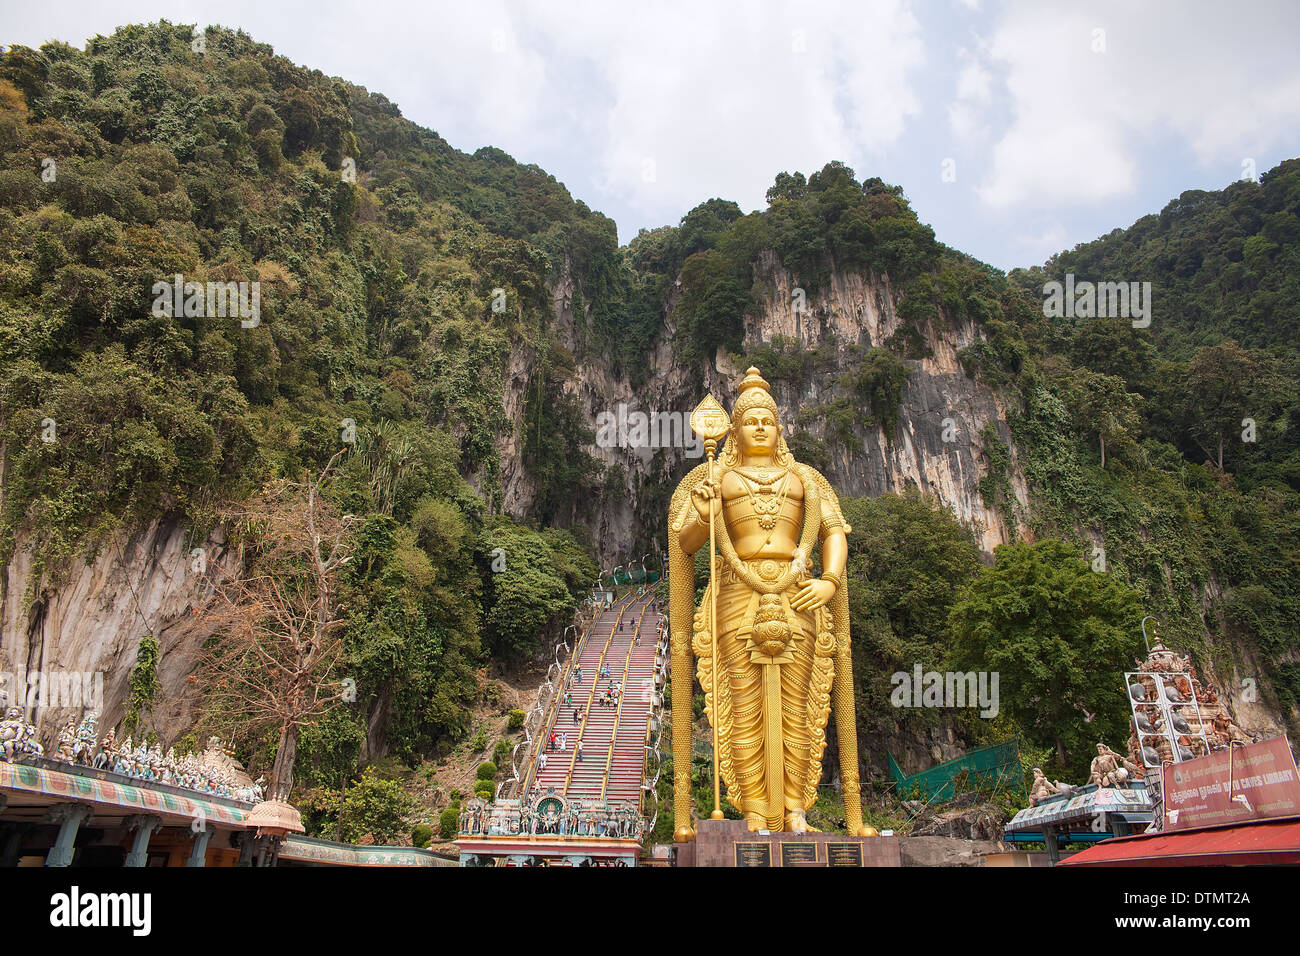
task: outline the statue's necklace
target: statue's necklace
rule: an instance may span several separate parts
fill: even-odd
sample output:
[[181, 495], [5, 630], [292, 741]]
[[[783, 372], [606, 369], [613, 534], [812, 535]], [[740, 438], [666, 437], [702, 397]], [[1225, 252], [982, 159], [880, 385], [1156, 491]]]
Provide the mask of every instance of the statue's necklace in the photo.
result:
[[[750, 501], [751, 507], [757, 516], [760, 527], [768, 533], [766, 543], [770, 545], [772, 534], [776, 526], [777, 520], [788, 494], [789, 482], [787, 468], [774, 475], [770, 469], [758, 469], [759, 476], [751, 475], [748, 469], [737, 468]], [[774, 490], [773, 483], [779, 476], [779, 484]]]

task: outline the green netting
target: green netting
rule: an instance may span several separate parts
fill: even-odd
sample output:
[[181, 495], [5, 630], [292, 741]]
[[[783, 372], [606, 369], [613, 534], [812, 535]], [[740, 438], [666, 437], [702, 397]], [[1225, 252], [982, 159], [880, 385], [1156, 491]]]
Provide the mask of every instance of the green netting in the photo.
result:
[[1012, 740], [973, 751], [924, 771], [908, 776], [904, 774], [892, 755], [887, 755], [890, 772], [897, 785], [897, 793], [907, 799], [921, 799], [935, 804], [953, 799], [956, 793], [955, 780], [962, 774], [966, 775], [962, 789], [1020, 790], [1024, 787], [1018, 740]]

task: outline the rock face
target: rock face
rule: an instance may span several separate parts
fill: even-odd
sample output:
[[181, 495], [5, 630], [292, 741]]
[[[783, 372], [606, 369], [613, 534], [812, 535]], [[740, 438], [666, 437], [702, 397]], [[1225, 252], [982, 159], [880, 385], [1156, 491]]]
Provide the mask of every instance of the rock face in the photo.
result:
[[[199, 576], [194, 569], [196, 543], [187, 541], [187, 524], [171, 518], [159, 518], [134, 534], [123, 534], [100, 549], [88, 563], [78, 562], [67, 568], [58, 587], [34, 585], [30, 552], [20, 539], [3, 581], [0, 604], [0, 670], [16, 674], [42, 671], [54, 679], [63, 674], [102, 674], [103, 710], [99, 724], [104, 731], [121, 721], [129, 694], [129, 681], [142, 634], [153, 634], [160, 647], [156, 674], [160, 687], [145, 728], [156, 727], [166, 744], [188, 725], [187, 677], [206, 632], [195, 620], [194, 607], [200, 600]], [[42, 706], [37, 695], [29, 717], [48, 746], [66, 719], [83, 713], [80, 706]], [[225, 561], [224, 542], [218, 531], [201, 549], [208, 564]]]
[[[760, 308], [746, 316], [745, 350], [780, 340], [807, 352], [824, 347], [815, 370], [799, 383], [772, 382], [787, 435], [803, 428], [831, 450], [826, 475], [841, 496], [872, 496], [913, 486], [936, 497], [976, 533], [984, 552], [1015, 538], [1025, 528], [1008, 528], [1003, 514], [983, 503], [978, 484], [988, 471], [980, 434], [990, 421], [1004, 444], [1012, 444], [1004, 410], [992, 389], [966, 376], [957, 354], [982, 336], [973, 322], [921, 330], [927, 358], [906, 361], [909, 375], [902, 394], [897, 427], [887, 436], [883, 428], [859, 426], [850, 447], [828, 438], [824, 421], [797, 424], [797, 412], [831, 400], [836, 378], [857, 367], [861, 348], [880, 347], [901, 326], [895, 293], [887, 277], [834, 272], [828, 288], [805, 299], [805, 308], [797, 309], [793, 278], [769, 252], [755, 266], [766, 293]], [[646, 384], [638, 389], [613, 372], [607, 355], [584, 354], [583, 321], [572, 313], [572, 282], [565, 274], [553, 289], [558, 338], [579, 360], [572, 390], [596, 432], [601, 416], [663, 415], [641, 439], [628, 427], [613, 447], [594, 446], [589, 451], [607, 467], [621, 466], [626, 493], [586, 504], [585, 513], [575, 512], [576, 523], [587, 527], [605, 568], [639, 557], [630, 551], [652, 534], [664, 545], [664, 512], [673, 484], [703, 458], [698, 446], [690, 457], [688, 416], [703, 395], [698, 370], [683, 368], [674, 357], [676, 295], [670, 297], [661, 334], [647, 360]], [[500, 443], [505, 510], [521, 515], [535, 496], [526, 470], [517, 463], [518, 447], [512, 436]], [[703, 387], [729, 405], [745, 369], [722, 349], [703, 371]], [[522, 408], [527, 377], [521, 374], [521, 354], [510, 357], [504, 401], [507, 412]], [[1012, 446], [1010, 484], [1021, 514], [1028, 507], [1027, 490]]]

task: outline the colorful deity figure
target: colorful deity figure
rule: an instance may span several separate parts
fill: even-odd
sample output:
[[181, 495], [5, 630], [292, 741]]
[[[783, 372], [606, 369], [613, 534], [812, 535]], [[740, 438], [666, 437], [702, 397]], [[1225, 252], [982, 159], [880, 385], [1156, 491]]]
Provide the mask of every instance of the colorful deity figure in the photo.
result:
[[92, 711], [84, 717], [77, 729], [73, 749], [73, 762], [87, 766], [93, 765], [97, 741], [97, 726], [98, 714]]
[[1115, 752], [1103, 743], [1097, 743], [1098, 756], [1091, 761], [1089, 783], [1095, 783], [1101, 788], [1127, 788], [1133, 776], [1140, 772], [1138, 766]]
[[77, 734], [76, 729], [77, 723], [75, 717], [69, 717], [57, 738], [55, 758], [65, 762], [73, 763]]
[[142, 779], [149, 780], [153, 780], [153, 775], [150, 763], [150, 753], [147, 744], [143, 743], [135, 750], [134, 759], [136, 775]]
[[1030, 786], [1030, 792], [1029, 803], [1031, 807], [1036, 806], [1043, 800], [1060, 792], [1058, 787], [1048, 780], [1040, 768], [1035, 767], [1033, 770], [1034, 778]]
[[26, 734], [26, 724], [23, 718], [23, 712], [21, 708], [15, 706], [7, 708], [4, 719], [0, 723], [0, 751], [3, 755], [3, 760], [12, 762], [15, 758], [24, 755], [23, 744]]
[[100, 748], [94, 759], [92, 766], [96, 769], [111, 769], [111, 763], [114, 757], [115, 739], [115, 733], [114, 729], [109, 730], [100, 743]]
[[110, 766], [113, 771], [120, 774], [126, 774], [129, 766], [128, 756], [130, 755], [132, 742], [129, 734], [126, 739], [113, 751]]

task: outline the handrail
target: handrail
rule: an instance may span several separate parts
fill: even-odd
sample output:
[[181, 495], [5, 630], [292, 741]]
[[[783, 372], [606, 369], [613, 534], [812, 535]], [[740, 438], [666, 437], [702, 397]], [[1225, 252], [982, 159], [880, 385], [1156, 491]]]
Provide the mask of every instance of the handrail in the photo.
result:
[[568, 663], [557, 677], [557, 682], [547, 712], [540, 725], [537, 750], [534, 754], [519, 790], [520, 800], [524, 799], [529, 792], [536, 777], [537, 754], [543, 752], [542, 748], [547, 737], [546, 731], [553, 721], [561, 695], [564, 675], [572, 668], [573, 661], [577, 658], [597, 618], [593, 617], [586, 629], [575, 642], [575, 648], [571, 650]]
[[532, 716], [537, 715], [539, 733], [544, 719], [542, 712], [542, 700], [545, 689], [550, 688], [554, 694], [553, 670], [557, 678], [563, 673], [567, 659], [561, 660], [561, 648], [570, 655], [574, 654], [567, 637], [569, 630], [574, 630], [579, 632], [574, 641], [575, 646], [580, 645], [583, 635], [583, 620], [585, 615], [579, 612], [576, 623], [567, 626], [562, 635], [563, 640], [555, 645], [553, 663], [547, 666], [543, 684], [539, 688], [537, 701], [524, 720], [523, 729], [523, 738], [517, 742], [511, 752], [512, 778], [498, 790], [498, 797], [512, 784], [521, 783], [518, 767], [518, 756], [520, 748], [532, 748], [534, 740], [530, 724]]
[[[586, 628], [577, 640], [565, 666], [562, 670], [557, 681], [559, 686], [554, 695], [539, 728], [539, 739], [537, 753], [543, 752], [544, 745], [548, 739], [548, 731], [552, 729], [558, 716], [559, 703], [564, 684], [580, 657], [591, 631], [606, 611], [594, 611], [591, 620], [587, 623]], [[536, 781], [536, 753], [535, 753], [521, 787], [518, 795], [521, 800], [526, 799]]]
[[[633, 634], [633, 640], [629, 646], [620, 683], [621, 691], [615, 713], [606, 766], [601, 789], [601, 804], [605, 802], [609, 777], [612, 767], [612, 760], [616, 744], [623, 702], [626, 698], [628, 673], [630, 668], [631, 658], [637, 645], [637, 638], [649, 605], [648, 599], [641, 607], [641, 612], [636, 623]], [[644, 597], [649, 597], [648, 592]]]
[[[639, 807], [644, 813], [645, 797], [645, 790], [644, 785], [648, 772], [650, 741], [656, 710], [662, 710], [661, 706], [656, 706], [656, 699], [658, 695], [658, 678], [660, 674], [658, 660], [661, 654], [666, 658], [668, 629], [665, 625], [660, 632], [659, 639], [656, 643], [656, 659], [652, 689], [651, 707], [648, 709], [643, 760], [642, 777], [643, 785], [639, 799]], [[657, 764], [661, 764], [662, 759], [658, 752], [658, 742], [662, 735], [662, 728], [660, 738], [656, 738], [654, 746]], [[661, 616], [661, 621], [666, 621], [665, 617]], [[656, 774], [656, 783], [658, 776], [658, 768]], [[656, 801], [656, 818], [657, 816], [657, 799]]]
[[520, 787], [518, 795], [521, 800], [525, 800], [536, 780], [537, 754], [542, 752], [548, 737], [547, 732], [553, 725], [556, 718], [563, 684], [567, 674], [571, 672], [575, 663], [579, 658], [592, 629], [601, 616], [601, 612], [594, 612], [582, 633], [575, 642], [565, 666], [560, 669], [555, 692], [539, 727], [538, 745]]

